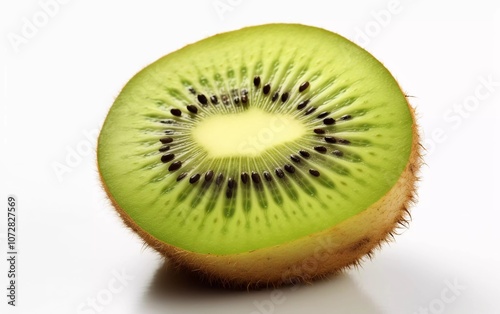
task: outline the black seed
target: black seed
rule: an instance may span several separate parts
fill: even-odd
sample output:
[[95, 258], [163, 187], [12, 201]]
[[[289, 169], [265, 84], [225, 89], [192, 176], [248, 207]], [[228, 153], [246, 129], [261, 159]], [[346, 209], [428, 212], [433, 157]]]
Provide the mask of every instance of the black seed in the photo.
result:
[[196, 92], [194, 88], [193, 87], [189, 87], [188, 89], [190, 93], [195, 94], [196, 94]]
[[295, 169], [293, 165], [288, 164], [287, 163], [284, 167], [285, 170], [290, 173], [294, 173], [295, 171]]
[[205, 180], [206, 182], [210, 182], [212, 180], [214, 173], [212, 170], [210, 170], [206, 172], [205, 175]]
[[261, 181], [260, 175], [257, 173], [256, 172], [252, 172], [251, 177], [254, 183], [259, 184]]
[[322, 119], [329, 115], [329, 112], [324, 112], [320, 114], [316, 117], [319, 119]]
[[276, 175], [280, 178], [283, 178], [284, 177], [284, 173], [282, 169], [278, 168], [276, 168], [275, 171]]
[[249, 177], [248, 173], [244, 172], [242, 172], [241, 175], [241, 180], [245, 185], [248, 181]]
[[324, 138], [327, 143], [337, 143], [337, 139], [334, 137], [326, 137]]
[[174, 108], [175, 109], [171, 109], [170, 111], [172, 115], [177, 116], [179, 116], [177, 117], [181, 116], [182, 113], [181, 110]]
[[272, 176], [268, 171], [264, 171], [263, 173], [264, 177], [268, 182], [272, 181]]
[[345, 139], [338, 139], [338, 143], [340, 144], [344, 144], [347, 145], [351, 143], [349, 140]]
[[270, 87], [271, 88], [269, 83], [267, 84], [265, 84], [263, 88], [263, 93], [267, 95], [270, 91]]
[[165, 152], [169, 150], [170, 148], [170, 146], [162, 146], [159, 150], [159, 152]]
[[228, 95], [224, 94], [221, 96], [223, 104], [225, 105], [229, 105], [229, 99]]
[[187, 108], [189, 112], [196, 114], [198, 111], [197, 107], [193, 105], [188, 105]]
[[299, 104], [297, 107], [298, 110], [301, 110], [307, 106], [307, 105], [310, 101], [309, 99], [307, 100], [305, 100], [300, 103]]
[[295, 162], [299, 163], [300, 161], [300, 157], [296, 155], [290, 155], [290, 159]]
[[335, 119], [331, 118], [327, 118], [323, 120], [323, 123], [326, 125], [331, 125], [335, 123]]
[[161, 160], [164, 164], [165, 163], [172, 161], [175, 157], [175, 155], [173, 154], [164, 154], [166, 155], [162, 155]]
[[325, 134], [325, 130], [321, 129], [314, 129], [314, 131], [313, 129], [314, 133], [319, 134]]
[[314, 169], [309, 169], [309, 173], [314, 176], [317, 177], [321, 176], [320, 175], [319, 171], [318, 171]]
[[187, 176], [187, 172], [184, 172], [182, 173], [177, 177], [177, 181], [179, 181], [183, 179], [183, 178]]
[[344, 120], [348, 120], [352, 119], [352, 116], [349, 114], [345, 114], [347, 115], [344, 115], [339, 119]]
[[193, 184], [197, 182], [200, 178], [200, 174], [196, 174], [192, 176], [191, 176], [189, 180], [190, 183]]
[[182, 165], [182, 162], [180, 161], [176, 161], [174, 162], [169, 166], [168, 170], [171, 171], [175, 171], [179, 169]]
[[326, 153], [327, 150], [326, 147], [322, 146], [315, 146], [314, 149], [319, 152], [322, 153]]
[[316, 111], [316, 107], [310, 107], [305, 113], [305, 115], [308, 115]]
[[229, 198], [231, 198], [233, 195], [233, 190], [231, 189], [227, 189], [226, 193], [226, 197]]
[[301, 156], [305, 158], [309, 158], [310, 157], [310, 153], [304, 150], [300, 150], [299, 152]]
[[207, 97], [203, 94], [199, 94], [197, 97], [198, 100], [201, 104], [206, 105], [208, 104], [208, 100]]
[[255, 76], [253, 80], [254, 86], [257, 87], [259, 86], [261, 81], [259, 76]]
[[289, 94], [290, 93], [286, 92], [281, 95], [281, 100], [282, 102], [286, 102], [288, 100]]
[[228, 184], [227, 185], [229, 189], [233, 189], [235, 186], [235, 181], [234, 179], [230, 177], [228, 180]]
[[172, 134], [175, 132], [172, 130], [167, 130], [163, 133], [168, 134]]
[[169, 137], [164, 137], [166, 138], [162, 138], [161, 137], [160, 142], [164, 144], [171, 143], [173, 140], [173, 138]]
[[302, 92], [306, 90], [309, 86], [309, 82], [305, 81], [307, 82], [303, 82], [299, 87], [299, 92]]
[[218, 99], [216, 95], [212, 95], [210, 98], [211, 103], [215, 105], [218, 104]]
[[334, 150], [333, 152], [332, 150], [332, 154], [336, 155], [334, 156], [342, 157], [344, 155], [342, 151], [338, 150]]
[[239, 104], [240, 100], [239, 96], [238, 91], [237, 89], [232, 89], [231, 93], [233, 97], [233, 100], [235, 104]]
[[242, 103], [247, 103], [248, 101], [248, 91], [246, 89], [242, 89], [241, 92], [241, 97]]
[[274, 102], [279, 98], [279, 92], [275, 92], [273, 96], [272, 97], [271, 101]]
[[159, 122], [162, 122], [160, 123], [167, 124], [174, 124], [175, 121], [171, 120], [163, 120]]
[[219, 174], [216, 179], [216, 184], [219, 185], [221, 184], [224, 179], [224, 177], [222, 173], [219, 173]]

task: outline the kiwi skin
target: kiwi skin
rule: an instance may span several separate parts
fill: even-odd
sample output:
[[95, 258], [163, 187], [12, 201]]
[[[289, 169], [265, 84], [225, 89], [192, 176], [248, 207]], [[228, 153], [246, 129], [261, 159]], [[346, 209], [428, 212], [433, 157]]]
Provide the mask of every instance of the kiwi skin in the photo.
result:
[[100, 175], [101, 183], [110, 201], [126, 225], [136, 233], [151, 247], [168, 259], [175, 267], [188, 271], [194, 271], [210, 283], [224, 287], [249, 289], [308, 282], [326, 277], [359, 265], [364, 258], [369, 257], [386, 242], [390, 242], [398, 228], [406, 227], [410, 217], [409, 208], [414, 204], [416, 196], [415, 190], [418, 179], [418, 171], [422, 163], [420, 138], [414, 110], [408, 102], [413, 121], [412, 130], [412, 146], [409, 160], [404, 170], [396, 183], [383, 197], [364, 211], [329, 229], [283, 244], [238, 254], [224, 255], [204, 254], [187, 251], [160, 241], [138, 226], [113, 198]]

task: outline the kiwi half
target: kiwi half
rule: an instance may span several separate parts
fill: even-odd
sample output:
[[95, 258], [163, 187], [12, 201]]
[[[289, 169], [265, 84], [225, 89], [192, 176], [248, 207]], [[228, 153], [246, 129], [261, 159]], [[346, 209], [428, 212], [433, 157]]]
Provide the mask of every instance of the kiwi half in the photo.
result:
[[213, 280], [233, 286], [255, 286], [309, 280], [355, 265], [391, 236], [398, 224], [404, 223], [414, 193], [417, 169], [420, 165], [419, 140], [413, 111], [396, 81], [384, 66], [366, 51], [341, 36], [319, 28], [293, 24], [271, 24], [246, 28], [210, 37], [169, 54], [143, 69], [126, 84], [111, 108], [100, 133], [98, 145], [98, 167], [105, 190], [122, 219], [151, 246], [182, 267], [197, 271]]

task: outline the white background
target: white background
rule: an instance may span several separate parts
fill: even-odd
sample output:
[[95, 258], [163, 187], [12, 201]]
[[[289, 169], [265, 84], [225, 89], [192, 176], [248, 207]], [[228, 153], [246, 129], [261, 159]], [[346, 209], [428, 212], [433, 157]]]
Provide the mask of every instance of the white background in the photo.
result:
[[[500, 3], [493, 1], [372, 0], [368, 1], [252, 1], [248, 0], [164, 1], [65, 1], [49, 8], [52, 16], [46, 15], [40, 1], [20, 1], [3, 1], [0, 8], [2, 57], [1, 120], [1, 232], [0, 305], [13, 312], [6, 304], [6, 196], [14, 193], [19, 200], [18, 313], [86, 313], [124, 314], [133, 313], [392, 313], [437, 313], [500, 314], [499, 185], [500, 16]], [[160, 272], [161, 258], [122, 225], [100, 189], [95, 163], [95, 137], [108, 109], [126, 81], [140, 69], [163, 55], [210, 35], [266, 22], [295, 22], [319, 26], [341, 34], [362, 45], [388, 67], [408, 94], [417, 110], [427, 150], [417, 205], [413, 207], [411, 226], [360, 268], [312, 285], [248, 292], [208, 288], [187, 276], [168, 270]], [[38, 25], [27, 34], [21, 33], [35, 18]], [[65, 164], [70, 171], [58, 175], [54, 168]]]

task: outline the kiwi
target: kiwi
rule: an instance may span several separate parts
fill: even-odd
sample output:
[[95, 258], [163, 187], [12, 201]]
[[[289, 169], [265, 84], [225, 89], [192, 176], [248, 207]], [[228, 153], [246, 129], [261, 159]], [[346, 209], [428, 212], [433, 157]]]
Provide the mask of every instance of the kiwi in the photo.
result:
[[413, 110], [396, 81], [384, 66], [366, 51], [341, 36], [319, 28], [293, 24], [270, 24], [241, 29], [207, 38], [165, 56], [143, 69], [128, 82], [114, 102], [103, 125], [98, 142], [98, 168], [105, 191], [124, 222], [152, 247], [181, 267], [195, 271], [213, 281], [232, 286], [260, 286], [312, 280], [357, 264], [392, 236], [398, 226], [405, 223], [414, 194], [417, 171], [420, 165], [419, 138]]

